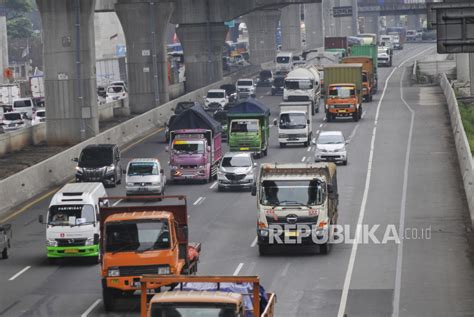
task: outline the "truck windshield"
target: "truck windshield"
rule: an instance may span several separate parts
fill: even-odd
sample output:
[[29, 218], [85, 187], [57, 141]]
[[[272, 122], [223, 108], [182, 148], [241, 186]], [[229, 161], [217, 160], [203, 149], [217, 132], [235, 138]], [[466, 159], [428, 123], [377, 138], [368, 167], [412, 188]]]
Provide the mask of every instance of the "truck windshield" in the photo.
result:
[[204, 142], [193, 142], [179, 141], [180, 140], [173, 142], [173, 151], [179, 154], [183, 153], [194, 154], [199, 154], [204, 153]]
[[231, 126], [231, 132], [258, 132], [258, 121], [232, 121]]
[[158, 175], [159, 168], [158, 167], [156, 163], [152, 162], [131, 162], [128, 169], [127, 175], [131, 176], [142, 175]]
[[166, 249], [170, 248], [170, 233], [167, 221], [162, 221], [155, 219], [151, 220], [138, 221], [124, 221], [107, 223], [105, 229], [105, 246], [106, 252], [129, 252], [134, 251], [139, 252], [144, 251]]
[[111, 165], [113, 162], [112, 152], [113, 154], [112, 148], [94, 147], [92, 148], [86, 148], [82, 150], [79, 160], [79, 167], [83, 167], [90, 168], [106, 166]]
[[330, 89], [329, 94], [330, 97], [335, 98], [346, 98], [353, 97], [355, 94], [355, 89], [350, 87], [338, 87]]
[[160, 304], [152, 304], [151, 313], [151, 317], [237, 317], [236, 310], [234, 305], [221, 305], [210, 303], [204, 303], [200, 305], [199, 303], [192, 303], [188, 304], [184, 303], [179, 303], [179, 307], [177, 303], [164, 303]]
[[306, 117], [304, 113], [284, 113], [280, 115], [280, 123], [279, 127], [282, 129], [301, 129], [305, 128], [307, 123], [306, 121]]
[[[87, 204], [83, 205], [54, 205], [49, 208], [48, 219], [48, 225], [57, 226], [84, 225], [82, 224], [94, 224], [95, 222], [94, 209], [93, 205]], [[74, 220], [75, 219], [73, 223], [70, 223], [70, 219], [72, 216]]]
[[252, 81], [244, 80], [240, 80], [237, 82], [237, 86], [252, 86], [253, 84], [253, 82]]
[[276, 62], [280, 64], [288, 64], [290, 61], [290, 57], [288, 56], [279, 56], [276, 58]]
[[319, 205], [323, 203], [325, 199], [325, 183], [317, 178], [312, 180], [294, 180], [282, 181], [284, 180], [271, 181], [267, 180], [262, 183], [260, 195], [260, 204], [267, 206], [296, 206], [300, 205], [304, 206]]
[[285, 83], [285, 88], [290, 89], [312, 89], [313, 87], [313, 85], [312, 81], [308, 80], [286, 80]]

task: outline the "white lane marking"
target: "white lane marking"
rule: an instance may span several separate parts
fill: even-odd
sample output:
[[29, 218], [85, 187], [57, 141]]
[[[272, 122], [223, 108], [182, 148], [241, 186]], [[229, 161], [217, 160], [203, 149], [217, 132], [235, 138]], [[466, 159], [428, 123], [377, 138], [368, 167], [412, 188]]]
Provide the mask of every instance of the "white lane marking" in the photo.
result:
[[302, 157], [301, 162], [304, 162], [306, 158], [307, 157]]
[[27, 266], [20, 271], [14, 275], [9, 279], [9, 281], [13, 281], [14, 280], [22, 274], [31, 268], [31, 266]]
[[281, 273], [281, 276], [286, 276], [288, 272], [290, 265], [289, 261], [285, 266]]
[[[313, 138], [312, 141], [313, 143], [316, 142], [316, 138]], [[317, 133], [318, 135], [319, 131], [318, 129], [316, 133]]]
[[122, 200], [123, 199], [121, 199], [117, 200], [114, 204], [113, 202], [112, 206], [115, 206], [119, 204]]
[[81, 316], [82, 317], [87, 317], [99, 303], [101, 303], [102, 300], [101, 299], [97, 299]]
[[[376, 131], [376, 126], [374, 126], [372, 135], [367, 171], [364, 191], [358, 218], [356, 227], [356, 231], [346, 274], [343, 287], [339, 308], [337, 317], [344, 317], [347, 301], [348, 293], [349, 289], [355, 261], [356, 253], [357, 255], [358, 242], [360, 238], [361, 232], [361, 227], [363, 220], [365, 212], [370, 184], [374, 151]], [[377, 106], [376, 117], [375, 115], [376, 120], [378, 119], [380, 108], [390, 79], [394, 73], [396, 69], [394, 68], [389, 75], [385, 83], [384, 87], [383, 92]]]
[[259, 99], [263, 99], [264, 97], [264, 95], [263, 95], [259, 97]]
[[197, 205], [201, 203], [205, 198], [206, 197], [199, 197], [193, 204], [193, 205]]
[[311, 151], [311, 147], [310, 145], [307, 149], [307, 152], [310, 152]]
[[320, 124], [319, 127], [322, 127], [323, 125], [324, 124]]
[[256, 246], [257, 242], [257, 238], [256, 236], [251, 245], [252, 248]]
[[[404, 97], [403, 84], [403, 80], [405, 73], [406, 68], [404, 68], [402, 74], [400, 81], [400, 87], [401, 99], [410, 112], [411, 113], [411, 117], [409, 133], [407, 146], [405, 159], [404, 176], [400, 211], [399, 230], [401, 233], [405, 232], [405, 218], [406, 210], [407, 188], [409, 166], [409, 162], [413, 132], [415, 113], [414, 111], [406, 101]], [[392, 317], [399, 317], [401, 283], [401, 279], [403, 260], [403, 244], [404, 240], [400, 239], [397, 250], [396, 272], [395, 281], [394, 295], [393, 306], [393, 310]]]
[[245, 263], [239, 263], [239, 264], [235, 270], [233, 274], [233, 276], [237, 276], [242, 268], [244, 264]]
[[[318, 130], [317, 129], [316, 134], [319, 134], [320, 132], [320, 130]], [[313, 142], [315, 142], [315, 140], [317, 139], [313, 138]]]
[[[358, 218], [357, 227], [349, 261], [341, 296], [339, 308], [337, 316], [340, 317], [344, 317], [346, 308], [349, 288], [354, 267], [355, 259], [357, 253], [358, 243], [360, 239], [362, 223], [365, 211], [372, 170], [372, 165], [376, 132], [376, 127], [380, 111], [381, 104], [383, 100], [390, 79], [397, 69], [398, 68], [393, 68], [385, 82], [383, 92], [379, 100], [377, 107], [372, 138], [371, 142], [369, 158], [364, 192]], [[418, 56], [433, 48], [433, 46], [423, 51], [404, 61], [401, 65], [403, 65], [405, 62]]]
[[212, 189], [219, 183], [217, 181], [213, 183], [209, 188]]
[[353, 130], [347, 141], [348, 141], [348, 143], [352, 142], [353, 138], [354, 138], [357, 131], [359, 127], [359, 123], [357, 124], [356, 125]]

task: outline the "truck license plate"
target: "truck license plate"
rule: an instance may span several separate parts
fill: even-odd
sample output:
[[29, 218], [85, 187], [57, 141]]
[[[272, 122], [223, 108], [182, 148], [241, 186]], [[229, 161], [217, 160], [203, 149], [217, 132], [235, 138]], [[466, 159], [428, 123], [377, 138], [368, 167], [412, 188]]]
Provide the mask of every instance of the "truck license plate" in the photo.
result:
[[339, 113], [346, 113], [346, 110], [338, 110]]
[[141, 187], [140, 186], [139, 191], [143, 191], [142, 192], [149, 190], [145, 187]]
[[250, 149], [247, 147], [241, 147], [240, 150], [243, 151], [247, 151]]
[[67, 249], [63, 252], [68, 253], [77, 253], [80, 252], [76, 249]]

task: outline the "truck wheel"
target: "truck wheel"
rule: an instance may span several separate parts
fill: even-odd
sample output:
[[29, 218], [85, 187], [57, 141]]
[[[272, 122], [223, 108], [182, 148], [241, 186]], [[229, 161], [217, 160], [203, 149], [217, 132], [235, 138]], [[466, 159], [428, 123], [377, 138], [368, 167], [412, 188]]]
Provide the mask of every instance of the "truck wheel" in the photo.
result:
[[268, 145], [266, 149], [262, 151], [262, 156], [267, 156], [268, 150]]
[[103, 288], [103, 299], [104, 307], [105, 311], [109, 312], [114, 310], [115, 306], [115, 302], [116, 300], [115, 296], [117, 296], [117, 292], [113, 289], [109, 288]]
[[8, 247], [5, 247], [3, 251], [2, 252], [2, 259], [7, 259], [8, 257]]
[[363, 110], [362, 105], [359, 109], [358, 114], [358, 118], [361, 119], [362, 118]]
[[327, 122], [331, 122], [332, 121], [332, 117], [330, 113], [327, 113], [326, 116], [326, 120]]
[[370, 94], [369, 101], [372, 102], [373, 100], [373, 96], [374, 95]]
[[353, 116], [353, 121], [356, 122], [360, 121], [359, 120], [359, 112], [355, 112], [354, 114], [353, 112], [352, 118]]
[[309, 142], [307, 141], [303, 143], [304, 148], [305, 147], [308, 147]]
[[58, 258], [57, 260], [57, 258], [53, 258], [49, 257], [48, 259], [48, 263], [51, 265], [56, 265], [57, 263]]
[[280, 144], [280, 148], [282, 148], [286, 147], [286, 144], [281, 142], [278, 144]]
[[268, 246], [266, 245], [260, 245], [258, 246], [259, 254], [260, 256], [264, 256], [268, 254]]
[[321, 244], [319, 245], [320, 251], [320, 253], [325, 255], [329, 253], [331, 249], [331, 247], [330, 243], [326, 242], [327, 243]]

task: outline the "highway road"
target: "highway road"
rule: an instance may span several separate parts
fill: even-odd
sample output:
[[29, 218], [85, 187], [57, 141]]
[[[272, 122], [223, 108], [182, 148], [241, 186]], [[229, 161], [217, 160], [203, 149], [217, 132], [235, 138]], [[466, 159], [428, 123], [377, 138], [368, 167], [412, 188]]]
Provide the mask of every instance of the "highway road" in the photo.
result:
[[[190, 240], [203, 242], [199, 274], [259, 275], [265, 288], [277, 293], [277, 316], [359, 316], [474, 316], [474, 277], [472, 248], [469, 244], [465, 221], [468, 214], [444, 98], [439, 88], [434, 86], [417, 87], [409, 84], [406, 68], [414, 57], [434, 53], [434, 44], [407, 44], [404, 50], [395, 52], [395, 68], [379, 68], [379, 92], [371, 103], [364, 103], [364, 118], [360, 121], [345, 120], [329, 123], [323, 120], [323, 111], [315, 116], [313, 125], [317, 131], [341, 130], [348, 139], [349, 165], [338, 167], [340, 224], [347, 225], [353, 238], [358, 224], [381, 225], [374, 235], [381, 241], [387, 228], [402, 231], [406, 237], [399, 242], [356, 244], [350, 242], [334, 245], [329, 255], [314, 255], [293, 247], [280, 248], [272, 255], [260, 258], [256, 245], [256, 223], [257, 211], [255, 199], [247, 192], [217, 192], [216, 183], [201, 185], [169, 185], [167, 194], [187, 194], [190, 213]], [[115, 313], [105, 314], [101, 301], [99, 266], [79, 261], [65, 261], [53, 266], [48, 264], [45, 251], [45, 228], [37, 222], [38, 214], [46, 214], [49, 198], [32, 205], [28, 210], [9, 220], [13, 225], [14, 241], [10, 259], [0, 262], [0, 316], [139, 316], [138, 298], [124, 301]], [[271, 145], [268, 156], [258, 162], [302, 162], [314, 160], [314, 146], [279, 149], [277, 139], [277, 128], [271, 128]], [[167, 162], [163, 132], [158, 132], [123, 152], [123, 164], [135, 157], [159, 157], [162, 162]], [[256, 96], [271, 107], [272, 118], [276, 117], [281, 97], [269, 96], [269, 89], [258, 89]], [[107, 191], [113, 195], [124, 194], [122, 185]]]

